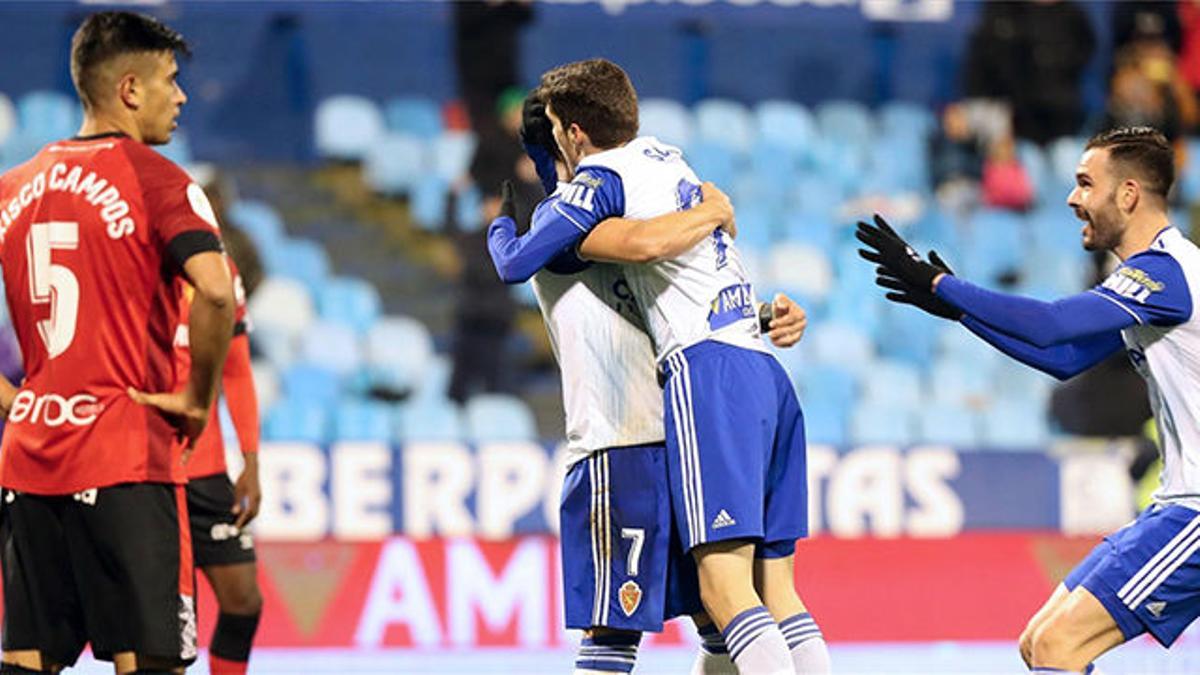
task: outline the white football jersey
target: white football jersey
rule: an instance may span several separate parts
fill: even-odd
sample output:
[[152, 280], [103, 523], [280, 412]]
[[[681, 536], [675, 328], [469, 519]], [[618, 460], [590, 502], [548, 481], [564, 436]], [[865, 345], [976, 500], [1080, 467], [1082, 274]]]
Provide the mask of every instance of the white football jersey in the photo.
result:
[[[706, 340], [714, 340], [753, 350], [766, 351], [760, 335], [754, 290], [734, 243], [720, 229], [676, 259], [641, 265], [628, 265], [623, 267], [630, 286], [641, 304], [660, 361], [675, 351]], [[651, 137], [639, 137], [626, 145], [585, 157], [577, 169], [575, 182], [596, 181], [598, 191], [615, 174], [619, 178], [624, 217], [634, 219], [649, 219], [692, 206], [701, 200], [700, 180], [684, 160], [680, 151]], [[606, 170], [590, 175], [588, 169]]]
[[652, 344], [642, 325], [641, 313], [619, 266], [607, 264], [595, 264], [577, 274], [559, 275], [543, 269], [531, 279], [561, 373], [569, 462], [573, 463], [600, 449], [664, 442], [662, 391], [657, 383]]
[[[1156, 238], [1149, 251], [1132, 257], [1101, 285], [1107, 297], [1115, 298], [1139, 320], [1137, 324], [1121, 332], [1131, 359], [1148, 384], [1150, 401], [1159, 432], [1159, 445], [1163, 460], [1160, 488], [1153, 498], [1158, 502], [1175, 503], [1200, 511], [1200, 318], [1195, 310], [1200, 307], [1200, 250], [1177, 229], [1168, 228]], [[1153, 303], [1191, 312], [1186, 320], [1174, 326], [1155, 326], [1144, 306]]]

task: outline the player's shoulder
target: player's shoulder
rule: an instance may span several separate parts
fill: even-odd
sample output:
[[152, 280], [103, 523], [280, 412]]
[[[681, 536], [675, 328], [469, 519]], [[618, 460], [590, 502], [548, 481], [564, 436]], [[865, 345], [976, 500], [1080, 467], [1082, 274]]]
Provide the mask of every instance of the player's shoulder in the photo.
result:
[[188, 183], [192, 182], [191, 178], [181, 167], [146, 144], [129, 139], [123, 139], [120, 148], [133, 170], [144, 184], [153, 185]]
[[636, 172], [663, 162], [678, 161], [682, 160], [682, 153], [679, 149], [661, 142], [650, 136], [640, 136], [623, 145], [597, 153], [586, 158], [580, 164], [580, 171], [592, 168], [608, 169], [622, 175]]

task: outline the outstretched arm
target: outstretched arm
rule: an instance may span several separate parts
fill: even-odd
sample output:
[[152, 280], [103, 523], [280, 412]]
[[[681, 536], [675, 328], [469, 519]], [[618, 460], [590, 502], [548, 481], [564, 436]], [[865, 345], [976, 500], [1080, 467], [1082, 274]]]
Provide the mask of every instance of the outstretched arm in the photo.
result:
[[687, 210], [671, 212], [655, 218], [644, 220], [621, 218], [609, 218], [596, 226], [580, 245], [579, 252], [584, 259], [606, 262], [631, 263], [646, 263], [678, 257], [706, 238], [718, 227], [724, 229], [732, 236], [736, 236], [733, 207], [727, 196], [711, 183], [704, 183], [702, 187], [703, 202]]
[[1123, 343], [1118, 332], [1106, 332], [1047, 347], [1039, 347], [1004, 333], [971, 316], [965, 316], [961, 322], [967, 329], [1005, 354], [1027, 365], [1061, 380], [1066, 380], [1098, 363], [1123, 347]]

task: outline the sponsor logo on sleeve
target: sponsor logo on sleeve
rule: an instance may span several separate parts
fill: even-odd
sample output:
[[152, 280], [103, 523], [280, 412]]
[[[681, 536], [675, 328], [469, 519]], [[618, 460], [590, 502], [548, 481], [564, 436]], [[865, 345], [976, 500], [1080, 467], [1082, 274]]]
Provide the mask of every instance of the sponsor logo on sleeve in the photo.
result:
[[1131, 267], [1121, 267], [1114, 272], [1102, 283], [1102, 287], [1111, 291], [1121, 296], [1142, 304], [1154, 293], [1165, 290], [1165, 284], [1155, 280], [1147, 273], [1139, 268]]

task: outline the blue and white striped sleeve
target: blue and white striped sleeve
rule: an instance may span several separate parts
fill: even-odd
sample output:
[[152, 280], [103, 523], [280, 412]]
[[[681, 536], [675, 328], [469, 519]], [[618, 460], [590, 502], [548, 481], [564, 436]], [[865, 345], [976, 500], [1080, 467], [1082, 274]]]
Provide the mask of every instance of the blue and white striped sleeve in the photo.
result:
[[1176, 258], [1163, 251], [1149, 250], [1130, 257], [1107, 278], [1089, 292], [1105, 299], [1130, 315], [1137, 323], [1159, 326], [1174, 326], [1189, 320], [1193, 311], [1192, 296], [1183, 270]]

